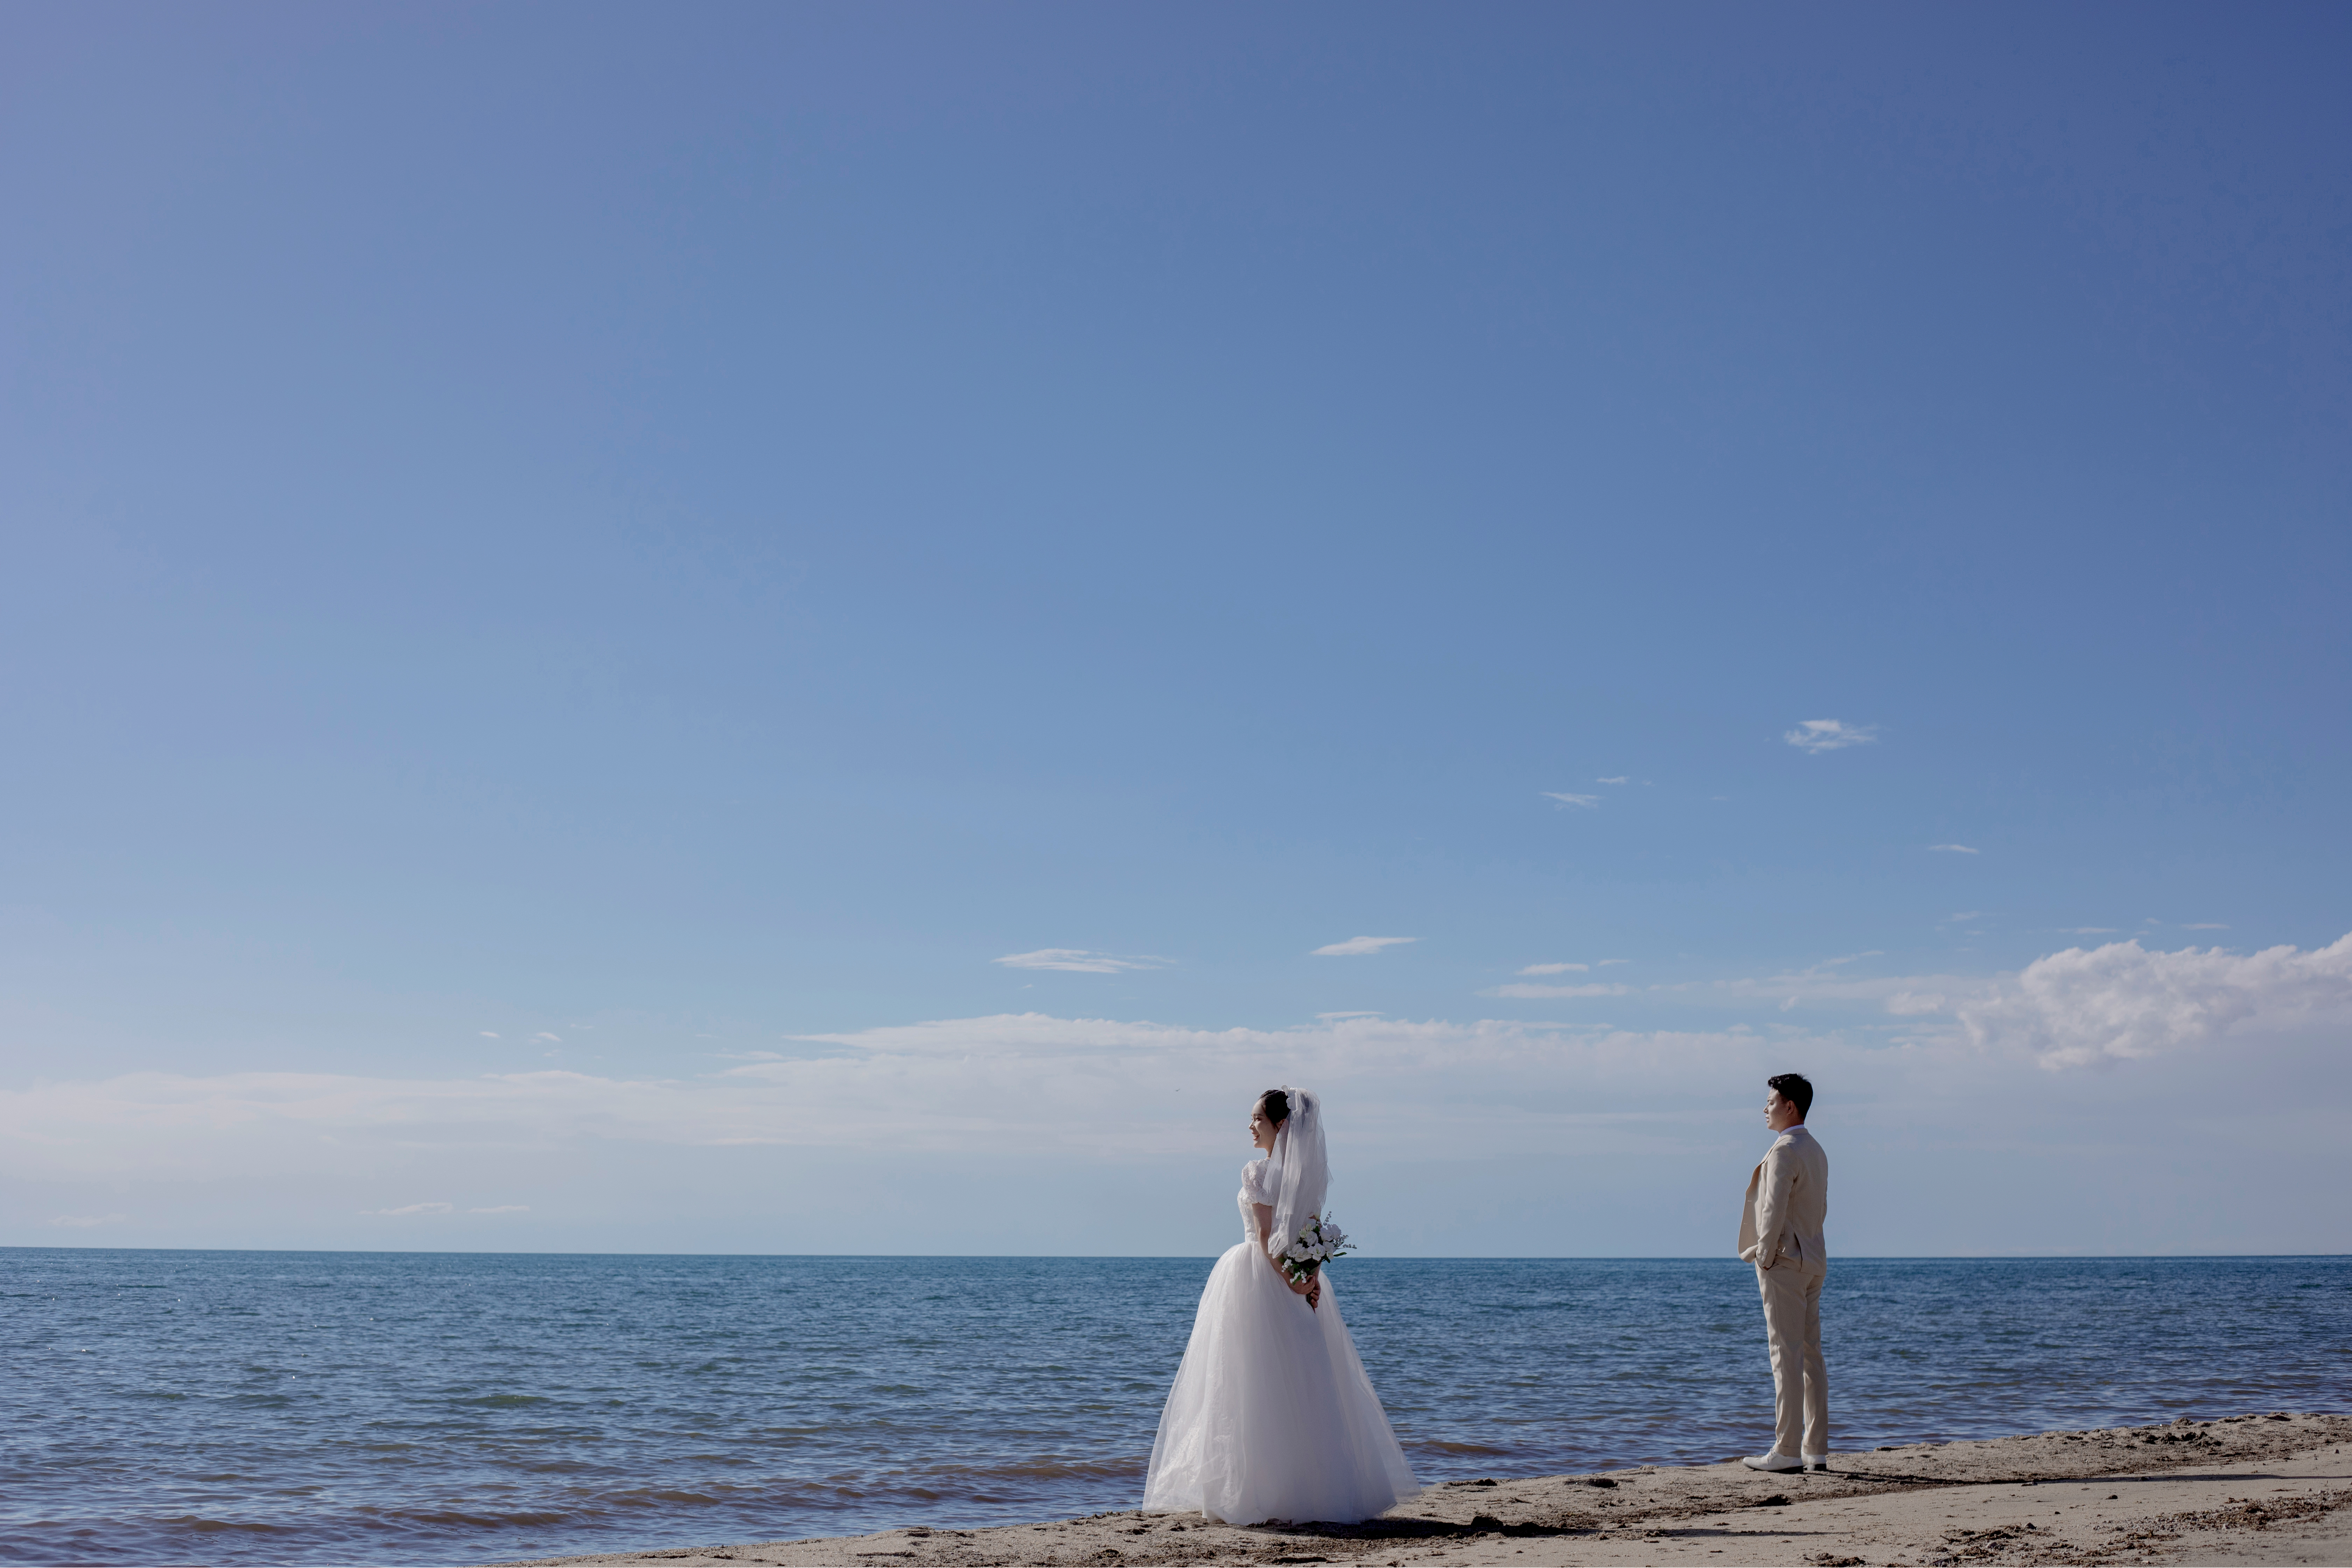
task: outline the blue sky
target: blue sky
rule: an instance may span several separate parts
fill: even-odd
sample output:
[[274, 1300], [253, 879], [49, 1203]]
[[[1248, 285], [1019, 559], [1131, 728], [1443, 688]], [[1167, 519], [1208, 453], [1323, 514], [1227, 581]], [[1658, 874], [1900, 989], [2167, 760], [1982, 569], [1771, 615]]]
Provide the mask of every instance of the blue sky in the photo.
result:
[[[2326, 6], [1871, 9], [615, 6], [21, 8], [0, 25], [0, 176], [5, 183], [0, 861], [0, 1243], [1186, 1252], [1223, 1243], [1236, 1105], [1265, 1078], [1327, 1087], [1351, 1225], [1419, 1252], [1712, 1252], [1755, 1150], [1756, 1077], [1791, 1065], [1823, 1073], [1823, 1140], [1853, 1152], [1853, 1250], [2342, 1250], [2352, 1014], [2352, 751], [2349, 20]], [[1939, 1206], [1952, 1160], [1997, 1164], [2032, 1220]], [[1119, 1238], [1023, 1206], [1075, 1172]], [[1552, 1196], [1621, 1183], [1607, 1221]]]

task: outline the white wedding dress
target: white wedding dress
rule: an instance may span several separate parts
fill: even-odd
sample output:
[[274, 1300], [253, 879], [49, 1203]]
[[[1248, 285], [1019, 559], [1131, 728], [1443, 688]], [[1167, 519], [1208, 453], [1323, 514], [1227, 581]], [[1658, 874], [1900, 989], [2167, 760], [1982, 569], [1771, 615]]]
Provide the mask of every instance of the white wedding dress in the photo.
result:
[[[1244, 1165], [1239, 1198], [1245, 1239], [1222, 1255], [1204, 1287], [1191, 1339], [1165, 1405], [1150, 1461], [1143, 1508], [1150, 1510], [1194, 1511], [1224, 1523], [1359, 1521], [1376, 1516], [1420, 1490], [1341, 1319], [1328, 1266], [1325, 1268], [1318, 1310], [1287, 1288], [1256, 1239], [1251, 1207], [1261, 1203], [1276, 1207], [1276, 1237], [1287, 1239], [1301, 1215], [1285, 1212], [1285, 1186], [1296, 1200], [1303, 1184], [1319, 1213], [1323, 1179], [1293, 1170], [1287, 1184], [1283, 1161], [1292, 1128], [1320, 1114], [1309, 1096], [1292, 1090], [1293, 1115], [1284, 1123], [1274, 1156]], [[1294, 1160], [1321, 1162], [1320, 1124], [1310, 1124]]]

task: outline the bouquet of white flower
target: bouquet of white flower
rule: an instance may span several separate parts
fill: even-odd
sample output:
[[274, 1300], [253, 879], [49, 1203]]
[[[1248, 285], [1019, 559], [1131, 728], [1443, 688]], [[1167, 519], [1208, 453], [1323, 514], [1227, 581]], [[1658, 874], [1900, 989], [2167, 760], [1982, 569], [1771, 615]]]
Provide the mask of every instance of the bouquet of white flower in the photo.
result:
[[1278, 1259], [1286, 1276], [1295, 1282], [1306, 1281], [1318, 1273], [1323, 1263], [1355, 1249], [1349, 1237], [1334, 1223], [1324, 1216], [1312, 1216]]

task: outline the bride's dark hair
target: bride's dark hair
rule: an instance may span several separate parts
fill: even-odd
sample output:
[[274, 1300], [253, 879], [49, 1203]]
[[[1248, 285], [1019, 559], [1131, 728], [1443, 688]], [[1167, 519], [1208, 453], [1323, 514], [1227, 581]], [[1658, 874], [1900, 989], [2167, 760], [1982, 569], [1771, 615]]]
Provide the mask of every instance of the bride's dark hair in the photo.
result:
[[1269, 1123], [1278, 1125], [1287, 1120], [1291, 1112], [1287, 1095], [1284, 1089], [1277, 1088], [1265, 1091], [1260, 1097], [1257, 1108]]

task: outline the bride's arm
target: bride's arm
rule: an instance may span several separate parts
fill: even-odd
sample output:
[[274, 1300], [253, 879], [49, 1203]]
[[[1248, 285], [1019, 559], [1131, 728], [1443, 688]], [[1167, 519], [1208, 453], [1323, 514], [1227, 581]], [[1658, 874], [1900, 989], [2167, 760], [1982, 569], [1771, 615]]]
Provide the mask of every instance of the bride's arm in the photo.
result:
[[1270, 1205], [1253, 1204], [1253, 1215], [1257, 1235], [1258, 1249], [1292, 1293], [1306, 1296], [1311, 1308], [1319, 1300], [1319, 1277], [1310, 1276], [1304, 1284], [1293, 1280], [1268, 1251], [1269, 1240], [1274, 1210]]

